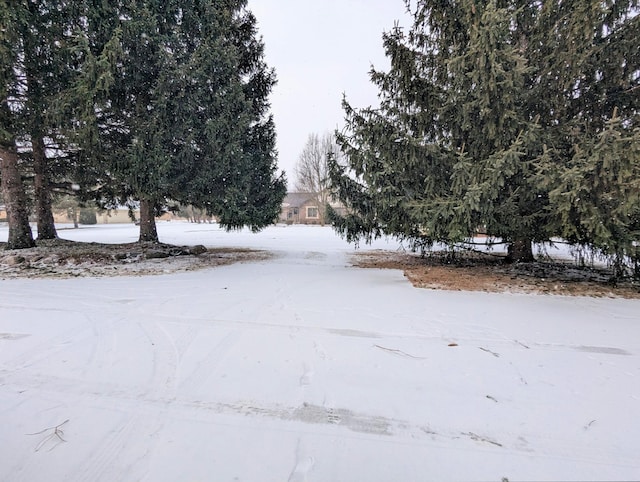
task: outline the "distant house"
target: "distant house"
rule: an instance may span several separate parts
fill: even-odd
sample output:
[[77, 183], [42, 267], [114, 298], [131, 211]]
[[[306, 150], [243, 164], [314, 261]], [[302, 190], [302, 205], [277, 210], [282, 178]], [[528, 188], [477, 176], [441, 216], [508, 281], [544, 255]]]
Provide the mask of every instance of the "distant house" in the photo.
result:
[[313, 193], [296, 192], [294, 193], [288, 193], [283, 200], [280, 217], [280, 222], [291, 224], [318, 224], [320, 220], [318, 203]]
[[[294, 192], [286, 195], [283, 201], [279, 221], [288, 224], [320, 224], [322, 220], [322, 210], [326, 208], [319, 203], [315, 193], [303, 192]], [[343, 214], [344, 208], [339, 202], [330, 201], [330, 205], [339, 213]]]
[[[129, 211], [127, 207], [121, 206], [114, 209], [104, 210], [98, 209], [93, 206], [82, 208], [74, 204], [64, 209], [54, 209], [53, 214], [55, 223], [70, 223], [75, 221], [75, 223], [86, 224], [83, 220], [83, 212], [90, 212], [95, 214], [95, 221], [89, 224], [127, 224], [133, 222], [129, 215]], [[134, 212], [135, 218], [139, 220], [139, 210], [135, 208]]]

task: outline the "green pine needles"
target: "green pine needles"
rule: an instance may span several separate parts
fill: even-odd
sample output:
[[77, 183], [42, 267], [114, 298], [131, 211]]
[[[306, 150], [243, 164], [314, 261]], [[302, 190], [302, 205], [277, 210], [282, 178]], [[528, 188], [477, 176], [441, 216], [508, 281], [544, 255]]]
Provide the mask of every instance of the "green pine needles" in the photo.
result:
[[257, 37], [254, 15], [246, 10], [246, 1], [226, 1], [156, 2], [148, 1], [110, 3], [112, 10], [107, 12], [108, 22], [115, 24], [106, 31], [100, 19], [87, 34], [87, 58], [95, 57], [79, 82], [90, 85], [83, 90], [94, 93], [89, 119], [83, 119], [84, 128], [98, 129], [94, 140], [102, 146], [95, 161], [108, 165], [119, 196], [139, 200], [141, 204], [141, 240], [157, 240], [152, 215], [170, 200], [193, 205], [219, 217], [220, 223], [230, 229], [248, 226], [257, 231], [275, 220], [285, 193], [285, 177], [276, 173], [275, 128], [269, 112], [268, 96], [275, 82], [275, 75], [263, 62], [263, 46]]
[[[264, 48], [246, 0], [191, 0], [187, 1], [119, 0], [107, 2], [78, 1], [0, 2], [0, 16], [3, 20], [0, 46], [2, 107], [0, 114], [3, 151], [22, 153], [25, 158], [19, 167], [34, 176], [39, 236], [56, 237], [50, 205], [54, 192], [78, 195], [83, 202], [94, 202], [106, 207], [124, 204], [140, 206], [140, 241], [158, 242], [154, 216], [173, 203], [190, 204], [218, 217], [221, 224], [231, 230], [247, 226], [256, 231], [275, 221], [286, 190], [285, 174], [276, 173], [275, 130], [268, 98], [276, 81], [274, 72], [264, 63]], [[3, 192], [7, 206], [23, 205], [26, 213], [26, 198], [13, 203], [21, 186], [11, 181]], [[7, 165], [2, 171], [5, 178], [15, 172]]]
[[621, 266], [637, 261], [639, 190], [638, 106], [640, 99], [639, 1], [586, 1], [460, 0], [449, 2], [424, 0], [406, 2], [414, 23], [407, 31], [398, 26], [384, 35], [384, 47], [391, 65], [388, 72], [372, 70], [370, 78], [380, 91], [380, 108], [353, 109], [345, 100], [346, 127], [337, 138], [348, 160], [346, 165], [330, 162], [334, 192], [349, 208], [348, 216], [331, 215], [337, 230], [351, 240], [368, 240], [386, 233], [409, 241], [422, 250], [438, 242], [450, 245], [471, 242], [478, 230], [507, 243], [511, 261], [533, 261], [532, 242], [547, 242], [559, 237], [611, 257]]

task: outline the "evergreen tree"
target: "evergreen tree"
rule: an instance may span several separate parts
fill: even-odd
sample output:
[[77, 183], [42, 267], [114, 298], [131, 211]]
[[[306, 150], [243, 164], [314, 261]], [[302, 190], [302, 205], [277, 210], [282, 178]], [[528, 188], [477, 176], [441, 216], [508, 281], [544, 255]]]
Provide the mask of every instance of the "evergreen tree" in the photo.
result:
[[23, 90], [23, 72], [18, 69], [21, 38], [21, 28], [24, 24], [27, 13], [24, 3], [0, 1], [0, 70], [0, 171], [2, 195], [6, 206], [9, 230], [7, 249], [19, 249], [31, 247], [35, 245], [29, 222], [27, 201], [18, 160], [18, 148], [17, 143], [20, 125], [18, 112], [20, 108], [20, 97]]
[[[12, 71], [7, 86], [10, 97], [10, 114], [12, 118], [12, 132], [25, 176], [34, 183], [27, 186], [34, 197], [34, 204], [39, 239], [49, 239], [57, 237], [52, 210], [52, 191], [55, 185], [69, 184], [69, 173], [73, 166], [70, 162], [72, 149], [67, 144], [61, 129], [61, 114], [56, 111], [56, 101], [59, 94], [70, 85], [73, 70], [72, 55], [69, 43], [74, 30], [80, 25], [79, 11], [75, 2], [41, 0], [37, 2], [11, 2], [6, 4], [7, 24], [12, 37], [6, 36], [8, 54], [5, 58]], [[26, 204], [26, 195], [21, 202]]]
[[[639, 194], [640, 153], [640, 51], [637, 40], [640, 36], [639, 1], [619, 1], [613, 2], [561, 2], [545, 9], [544, 22], [554, 34], [558, 54], [554, 61], [545, 63], [540, 76], [549, 86], [543, 90], [538, 86], [533, 89], [532, 101], [536, 102], [549, 136], [547, 158], [540, 172], [540, 184], [549, 189], [556, 232], [570, 242], [610, 257], [618, 276], [623, 274], [624, 263], [635, 262], [637, 276], [638, 252], [637, 245], [640, 240]], [[544, 52], [532, 51], [532, 58], [543, 58]], [[552, 97], [543, 93], [556, 92]]]
[[[511, 9], [498, 6], [496, 1], [480, 2], [469, 0], [454, 2], [419, 2], [414, 15], [414, 24], [407, 35], [399, 27], [385, 37], [385, 48], [392, 62], [389, 73], [372, 72], [372, 79], [381, 90], [382, 102], [379, 110], [366, 109], [358, 112], [346, 104], [349, 134], [340, 137], [360, 184], [359, 189], [336, 168], [333, 176], [341, 198], [356, 214], [345, 220], [336, 219], [337, 228], [351, 236], [370, 236], [383, 232], [406, 238], [423, 247], [438, 241], [450, 244], [469, 240], [482, 224], [490, 236], [499, 237], [510, 243], [514, 259], [528, 260], [532, 259], [531, 240], [546, 239], [545, 223], [540, 223], [544, 207], [532, 182], [535, 161], [538, 155], [537, 129], [529, 114], [521, 112], [527, 73], [526, 60], [514, 41]], [[367, 209], [364, 223], [356, 216], [363, 212], [350, 198], [355, 192]]]
[[573, 244], [587, 247], [613, 259], [616, 277], [624, 275], [625, 257], [633, 261], [637, 271], [639, 258], [638, 242], [640, 238], [640, 127], [625, 128], [621, 119], [615, 112], [602, 132], [594, 139], [575, 148], [574, 156], [566, 166], [556, 174], [558, 178], [554, 180], [554, 188], [550, 193], [551, 200], [556, 207], [559, 217], [559, 224], [563, 237]]
[[285, 190], [284, 176], [276, 176], [275, 131], [267, 98], [276, 79], [263, 60], [263, 44], [256, 37], [255, 17], [246, 10], [246, 1], [219, 1], [196, 0], [189, 2], [132, 1], [94, 4], [88, 9], [89, 27], [86, 37], [84, 73], [75, 91], [86, 100], [78, 116], [84, 126], [80, 132], [86, 154], [92, 153], [92, 164], [105, 166], [119, 199], [134, 199], [140, 202], [140, 241], [158, 241], [154, 216], [169, 200], [192, 205], [218, 216], [223, 227], [237, 228], [247, 225], [256, 230], [268, 225], [277, 217]]
[[389, 72], [372, 71], [371, 79], [380, 88], [381, 108], [355, 110], [345, 102], [347, 130], [338, 137], [350, 161], [347, 169], [332, 165], [332, 180], [341, 200], [350, 207], [352, 213], [343, 218], [333, 215], [336, 228], [350, 239], [374, 237], [386, 233], [410, 240], [422, 248], [438, 241], [450, 244], [470, 240], [480, 225], [489, 235], [507, 241], [511, 260], [533, 260], [531, 241], [544, 241], [561, 233], [556, 206], [549, 203], [554, 176], [573, 157], [575, 145], [584, 144], [602, 132], [614, 105], [625, 104], [625, 123], [637, 105], [637, 96], [629, 82], [638, 78], [638, 49], [632, 46], [638, 18], [633, 16], [639, 5], [636, 0], [614, 2], [588, 1], [461, 0], [450, 2], [419, 0], [413, 12], [414, 22], [407, 34], [398, 27], [384, 36], [385, 50], [392, 63]]
[[61, 92], [68, 88], [73, 78], [73, 55], [70, 48], [73, 32], [80, 25], [79, 10], [75, 2], [41, 0], [37, 2], [27, 2], [26, 17], [21, 33], [22, 41], [21, 64], [20, 68], [24, 73], [24, 86], [21, 112], [23, 116], [23, 132], [21, 136], [24, 145], [23, 149], [33, 172], [35, 211], [37, 222], [38, 239], [51, 239], [57, 237], [52, 210], [52, 200], [54, 183], [68, 182], [73, 165], [69, 163], [74, 151], [73, 147], [68, 145], [61, 128], [60, 115], [56, 110], [56, 101]]

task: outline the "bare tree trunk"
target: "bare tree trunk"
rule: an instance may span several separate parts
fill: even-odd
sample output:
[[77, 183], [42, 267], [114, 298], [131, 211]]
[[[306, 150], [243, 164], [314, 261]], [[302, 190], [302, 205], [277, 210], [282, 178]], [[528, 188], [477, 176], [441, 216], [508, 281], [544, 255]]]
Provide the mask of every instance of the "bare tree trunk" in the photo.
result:
[[74, 227], [76, 230], [79, 226], [79, 219], [78, 221], [79, 213], [79, 209], [75, 208], [72, 208], [72, 214]]
[[6, 207], [9, 231], [8, 236], [7, 249], [20, 249], [29, 248], [35, 246], [31, 229], [29, 224], [28, 213], [26, 198], [21, 176], [18, 167], [18, 158], [14, 142], [8, 143], [4, 142], [0, 144], [0, 160], [1, 188], [3, 197]]
[[32, 143], [34, 162], [34, 169], [35, 177], [34, 181], [35, 187], [35, 208], [37, 220], [37, 224], [38, 240], [47, 239], [55, 239], [57, 236], [52, 209], [52, 203], [49, 179], [49, 175], [47, 171], [47, 162], [44, 141], [41, 136], [32, 136]]
[[327, 216], [327, 205], [329, 200], [327, 190], [323, 189], [318, 195], [318, 199], [320, 220], [321, 225], [323, 226], [326, 224]]
[[140, 200], [140, 231], [139, 242], [149, 242], [158, 243], [159, 241], [155, 220], [154, 202], [149, 200]]
[[507, 262], [533, 262], [534, 258], [532, 248], [532, 241], [529, 239], [515, 239], [508, 247]]

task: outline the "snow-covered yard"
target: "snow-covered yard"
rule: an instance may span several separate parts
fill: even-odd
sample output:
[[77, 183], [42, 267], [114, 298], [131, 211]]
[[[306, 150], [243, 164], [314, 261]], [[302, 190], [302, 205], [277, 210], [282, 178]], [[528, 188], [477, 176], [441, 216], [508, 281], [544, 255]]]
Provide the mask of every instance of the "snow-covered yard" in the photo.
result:
[[[275, 253], [270, 259], [183, 273], [138, 277], [0, 280], [0, 481], [304, 481], [545, 480], [639, 480], [640, 476], [640, 300], [438, 291], [414, 289], [399, 271], [352, 268], [347, 257], [354, 250], [327, 227], [272, 227], [258, 234], [224, 232], [215, 225], [159, 224], [160, 239], [168, 243], [265, 249]], [[60, 231], [60, 236], [79, 241], [135, 242], [136, 226], [105, 225]], [[397, 249], [394, 242], [378, 241], [376, 249]]]

